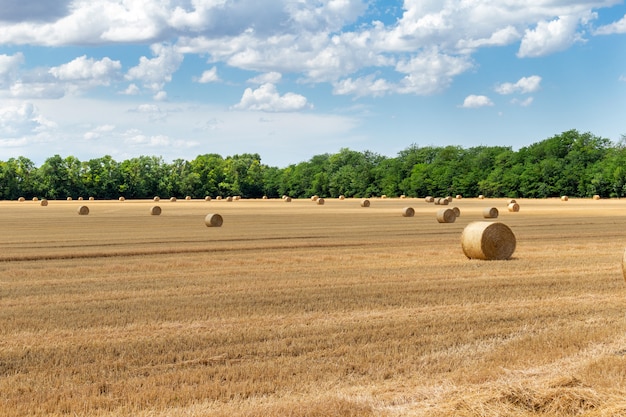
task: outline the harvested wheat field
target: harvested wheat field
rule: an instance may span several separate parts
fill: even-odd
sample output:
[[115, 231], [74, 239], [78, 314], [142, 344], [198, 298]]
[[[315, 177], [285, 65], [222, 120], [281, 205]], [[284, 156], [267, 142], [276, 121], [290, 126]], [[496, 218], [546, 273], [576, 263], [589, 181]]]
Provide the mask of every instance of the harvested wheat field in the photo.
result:
[[[626, 416], [626, 286], [621, 267], [626, 241], [626, 201], [581, 199], [518, 200], [524, 211], [508, 213], [506, 199], [464, 199], [451, 202], [464, 213], [453, 223], [437, 223], [435, 206], [421, 199], [377, 198], [366, 211], [358, 199], [327, 199], [323, 207], [304, 199], [285, 205], [282, 199], [223, 201], [185, 200], [166, 206], [160, 216], [149, 215], [154, 200], [90, 201], [88, 217], [75, 215], [80, 202], [50, 200], [45, 208], [34, 202], [0, 202], [0, 416], [249, 416]], [[461, 233], [470, 222], [483, 221], [484, 208], [499, 207], [498, 221], [508, 226], [516, 237], [516, 249], [509, 261], [468, 260], [461, 247]], [[223, 227], [205, 227], [207, 213], [220, 213]], [[412, 218], [397, 215], [408, 204], [416, 210]]]

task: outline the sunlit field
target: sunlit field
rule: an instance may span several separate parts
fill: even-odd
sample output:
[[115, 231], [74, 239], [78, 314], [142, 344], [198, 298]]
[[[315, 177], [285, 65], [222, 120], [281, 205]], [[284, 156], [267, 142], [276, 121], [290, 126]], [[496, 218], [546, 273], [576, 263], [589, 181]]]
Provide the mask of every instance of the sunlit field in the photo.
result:
[[[455, 199], [448, 207], [459, 207], [461, 214], [454, 223], [437, 223], [435, 212], [440, 208], [421, 199], [373, 198], [370, 207], [361, 207], [359, 199], [326, 199], [323, 206], [310, 200], [168, 201], [50, 201], [46, 208], [32, 201], [0, 203], [0, 416], [293, 416], [626, 416], [626, 288], [621, 265], [626, 242], [626, 200], [559, 199], [519, 200], [520, 212], [508, 212], [506, 199]], [[482, 219], [483, 208], [498, 207], [498, 221], [510, 226], [518, 241], [512, 259], [504, 261], [469, 260], [463, 254], [460, 238], [465, 225]], [[222, 214], [223, 227], [205, 227], [207, 213]], [[414, 207], [415, 217], [401, 217], [403, 207]], [[89, 215], [76, 214], [80, 205], [89, 206]], [[160, 216], [149, 215], [155, 204], [163, 209]]]

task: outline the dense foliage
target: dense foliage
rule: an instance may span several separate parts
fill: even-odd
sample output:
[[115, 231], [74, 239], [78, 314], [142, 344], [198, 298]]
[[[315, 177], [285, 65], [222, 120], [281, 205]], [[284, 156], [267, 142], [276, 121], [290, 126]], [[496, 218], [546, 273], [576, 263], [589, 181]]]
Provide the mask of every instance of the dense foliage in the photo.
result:
[[315, 194], [328, 197], [365, 197], [382, 195], [399, 196], [451, 195], [543, 198], [563, 195], [584, 197], [596, 194], [606, 197], [623, 197], [626, 193], [626, 136], [618, 144], [592, 134], [571, 130], [515, 151], [505, 146], [490, 147], [482, 146], [466, 149], [456, 146], [437, 147], [412, 145], [391, 159], [368, 151], [358, 152], [343, 148], [336, 154], [316, 155], [308, 161], [280, 168], [263, 165], [259, 154], [244, 154], [225, 157], [215, 154], [200, 155], [191, 161], [179, 159], [167, 164], [161, 157], [143, 156], [119, 162], [107, 156], [83, 162], [74, 157], [51, 156], [39, 168], [25, 156], [0, 162], [0, 199], [10, 199], [39, 197], [53, 199], [84, 196], [94, 196], [104, 199], [123, 197], [130, 198], [150, 198], [154, 196], [195, 196], [239, 195], [248, 198], [288, 196], [305, 197]]

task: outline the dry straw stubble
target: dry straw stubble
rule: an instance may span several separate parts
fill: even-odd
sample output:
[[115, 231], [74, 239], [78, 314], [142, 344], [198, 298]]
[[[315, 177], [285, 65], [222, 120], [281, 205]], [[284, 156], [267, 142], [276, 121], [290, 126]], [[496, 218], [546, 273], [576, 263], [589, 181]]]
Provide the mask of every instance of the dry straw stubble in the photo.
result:
[[211, 213], [206, 215], [205, 220], [205, 225], [208, 227], [221, 227], [223, 223], [223, 219], [221, 215], [215, 213]]
[[436, 217], [438, 222], [441, 223], [454, 223], [456, 219], [456, 216], [453, 209], [448, 208], [446, 209], [441, 209], [437, 211]]
[[510, 258], [514, 252], [516, 247], [516, 239], [514, 234], [508, 226], [499, 222], [492, 222], [480, 221], [468, 224], [463, 231], [461, 237], [461, 242], [463, 251], [466, 256], [471, 259], [490, 260], [505, 260]]

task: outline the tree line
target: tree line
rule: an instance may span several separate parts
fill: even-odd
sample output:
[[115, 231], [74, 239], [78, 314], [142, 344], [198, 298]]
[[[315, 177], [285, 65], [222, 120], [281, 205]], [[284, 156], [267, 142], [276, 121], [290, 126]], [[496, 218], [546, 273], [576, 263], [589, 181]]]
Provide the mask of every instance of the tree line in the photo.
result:
[[317, 195], [328, 197], [367, 197], [384, 195], [393, 196], [405, 195], [410, 197], [455, 195], [476, 196], [480, 194], [490, 197], [544, 198], [565, 195], [576, 197], [589, 197], [596, 194], [605, 197], [623, 197], [626, 193], [626, 135], [617, 144], [592, 134], [570, 130], [518, 150], [503, 146], [478, 146], [465, 149], [458, 146], [410, 146], [393, 157], [387, 157], [368, 151], [359, 152], [344, 148], [334, 154], [317, 155], [308, 160], [282, 168], [265, 165], [258, 154], [245, 154], [223, 157], [217, 154], [201, 154], [191, 161], [177, 159], [170, 163], [157, 156], [142, 156], [118, 162], [108, 155], [83, 162], [72, 156], [64, 157], [55, 154], [38, 167], [29, 158], [19, 157], [0, 162], [0, 199], [12, 200], [20, 197], [58, 199], [92, 196], [103, 199], [130, 198], [151, 198], [155, 196], [239, 196], [250, 198], [289, 196], [299, 198]]

